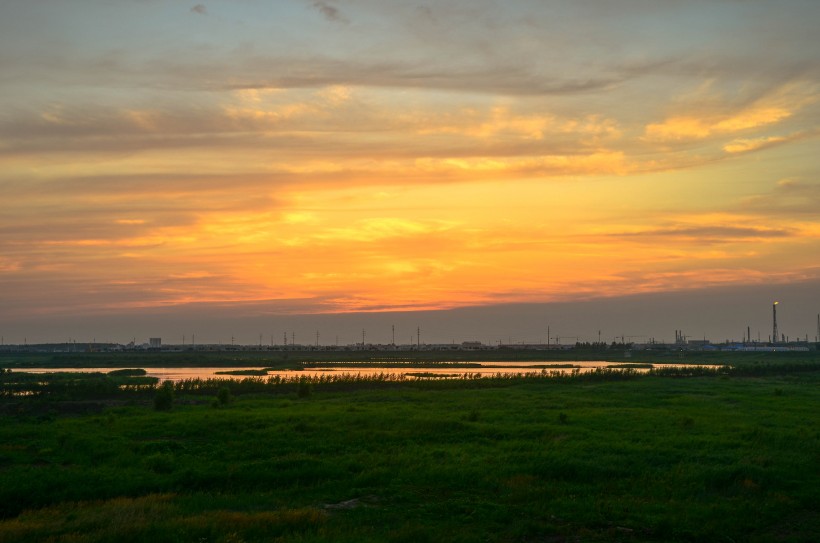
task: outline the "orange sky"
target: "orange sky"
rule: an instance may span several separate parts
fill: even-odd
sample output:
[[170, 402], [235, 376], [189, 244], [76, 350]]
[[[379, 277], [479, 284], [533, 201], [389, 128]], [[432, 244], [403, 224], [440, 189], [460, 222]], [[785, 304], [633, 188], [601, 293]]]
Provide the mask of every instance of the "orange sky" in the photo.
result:
[[789, 284], [820, 279], [820, 184], [818, 180], [818, 40], [811, 24], [819, 16], [817, 3], [794, 1], [791, 9], [727, 2], [656, 6], [629, 0], [614, 14], [605, 2], [443, 2], [416, 9], [377, 1], [202, 3], [201, 7], [145, 3], [118, 7], [92, 1], [69, 10], [60, 2], [7, 2], [0, 9], [0, 184], [4, 197], [0, 235], [0, 302], [18, 317], [59, 314], [101, 315], [205, 302], [268, 302], [291, 313], [421, 310], [520, 302], [555, 302], [738, 285]]

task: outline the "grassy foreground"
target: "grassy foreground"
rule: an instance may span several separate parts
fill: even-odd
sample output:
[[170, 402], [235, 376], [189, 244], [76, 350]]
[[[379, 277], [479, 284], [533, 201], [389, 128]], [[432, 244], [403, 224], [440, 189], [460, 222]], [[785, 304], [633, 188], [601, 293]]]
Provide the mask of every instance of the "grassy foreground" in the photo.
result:
[[601, 382], [535, 380], [507, 381], [496, 386], [410, 386], [399, 383], [389, 388], [244, 395], [219, 408], [211, 396], [178, 396], [171, 411], [157, 412], [146, 402], [109, 407], [99, 415], [0, 415], [0, 542], [183, 541], [391, 542], [457, 541], [820, 541], [820, 371], [792, 375], [669, 378], [656, 376]]

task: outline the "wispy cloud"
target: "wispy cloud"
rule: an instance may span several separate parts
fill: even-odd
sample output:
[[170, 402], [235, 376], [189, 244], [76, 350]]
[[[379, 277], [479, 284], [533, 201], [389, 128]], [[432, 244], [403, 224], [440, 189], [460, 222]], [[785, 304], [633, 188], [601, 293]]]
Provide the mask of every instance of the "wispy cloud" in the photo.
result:
[[726, 242], [742, 240], [756, 240], [791, 237], [796, 235], [795, 230], [778, 228], [762, 228], [720, 225], [696, 226], [683, 226], [678, 226], [637, 231], [613, 233], [612, 236], [620, 238], [639, 238], [647, 240], [652, 240], [664, 238], [671, 239], [676, 239], [706, 243]]
[[327, 20], [340, 23], [349, 23], [349, 21], [343, 16], [338, 8], [327, 1], [313, 1], [312, 6], [315, 10], [319, 11]]
[[741, 209], [747, 212], [753, 212], [769, 220], [787, 220], [792, 217], [802, 221], [807, 220], [816, 225], [817, 210], [820, 209], [820, 185], [817, 181], [794, 178], [785, 178], [778, 181], [772, 189], [766, 192], [746, 197], [741, 202]]
[[662, 142], [706, 139], [712, 136], [732, 135], [764, 128], [781, 123], [797, 114], [801, 108], [808, 106], [817, 101], [816, 85], [787, 83], [769, 90], [762, 96], [749, 103], [742, 103], [738, 106], [718, 94], [706, 90], [676, 106], [682, 113], [673, 115], [661, 122], [648, 124], [645, 131], [645, 136], [648, 140]]

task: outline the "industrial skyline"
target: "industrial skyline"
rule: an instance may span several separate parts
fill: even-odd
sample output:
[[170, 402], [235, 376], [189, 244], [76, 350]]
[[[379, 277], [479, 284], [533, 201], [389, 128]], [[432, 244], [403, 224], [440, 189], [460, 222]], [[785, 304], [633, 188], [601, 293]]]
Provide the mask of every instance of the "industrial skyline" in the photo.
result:
[[[645, 296], [611, 300], [548, 306], [539, 304], [468, 308], [449, 311], [416, 312], [340, 315], [278, 315], [242, 317], [224, 320], [219, 323], [197, 321], [193, 316], [183, 319], [172, 313], [132, 327], [132, 334], [111, 335], [101, 327], [78, 334], [55, 334], [47, 328], [27, 329], [22, 335], [10, 335], [7, 328], [1, 331], [3, 344], [92, 342], [142, 345], [150, 337], [161, 337], [165, 345], [323, 346], [376, 345], [422, 345], [479, 342], [485, 345], [524, 344], [625, 343], [673, 343], [707, 340], [714, 343], [735, 342], [758, 343], [816, 342], [820, 336], [820, 303], [802, 296], [799, 288], [783, 298], [794, 302], [756, 304], [743, 289], [735, 294], [738, 301], [717, 299], [707, 294], [700, 298], [673, 294], [661, 301], [660, 310], [668, 315], [660, 322]], [[667, 307], [677, 307], [689, 314], [700, 307], [700, 316], [695, 319], [676, 319]], [[123, 328], [124, 323], [112, 322], [112, 330]], [[770, 305], [773, 310], [768, 314], [762, 309]]]

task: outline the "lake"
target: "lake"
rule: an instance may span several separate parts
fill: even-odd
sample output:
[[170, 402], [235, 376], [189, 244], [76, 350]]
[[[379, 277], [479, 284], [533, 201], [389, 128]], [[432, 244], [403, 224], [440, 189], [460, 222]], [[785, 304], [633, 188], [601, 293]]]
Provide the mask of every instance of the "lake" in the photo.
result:
[[[363, 376], [385, 374], [398, 375], [402, 374], [410, 378], [418, 378], [412, 374], [423, 374], [430, 377], [453, 378], [479, 374], [483, 376], [498, 374], [514, 374], [546, 371], [568, 373], [576, 369], [581, 372], [591, 372], [598, 368], [615, 367], [629, 367], [629, 364], [621, 364], [608, 361], [576, 361], [563, 363], [494, 361], [477, 363], [476, 367], [448, 367], [447, 363], [442, 363], [433, 367], [402, 365], [387, 367], [376, 367], [370, 361], [359, 364], [346, 364], [342, 366], [329, 366], [316, 367], [306, 366], [304, 370], [272, 370], [267, 372], [267, 376], [293, 377], [331, 375], [359, 375]], [[224, 375], [216, 372], [252, 370], [263, 369], [258, 367], [235, 367], [145, 368], [148, 376], [163, 380], [178, 381], [188, 379], [243, 379], [255, 376], [245, 375]], [[16, 370], [32, 373], [68, 372], [94, 372], [107, 373], [115, 369], [110, 368], [28, 368]], [[684, 366], [681, 364], [656, 364], [651, 365], [656, 368]], [[649, 368], [633, 368], [640, 372], [646, 372]], [[569, 363], [574, 367], [566, 367]]]

